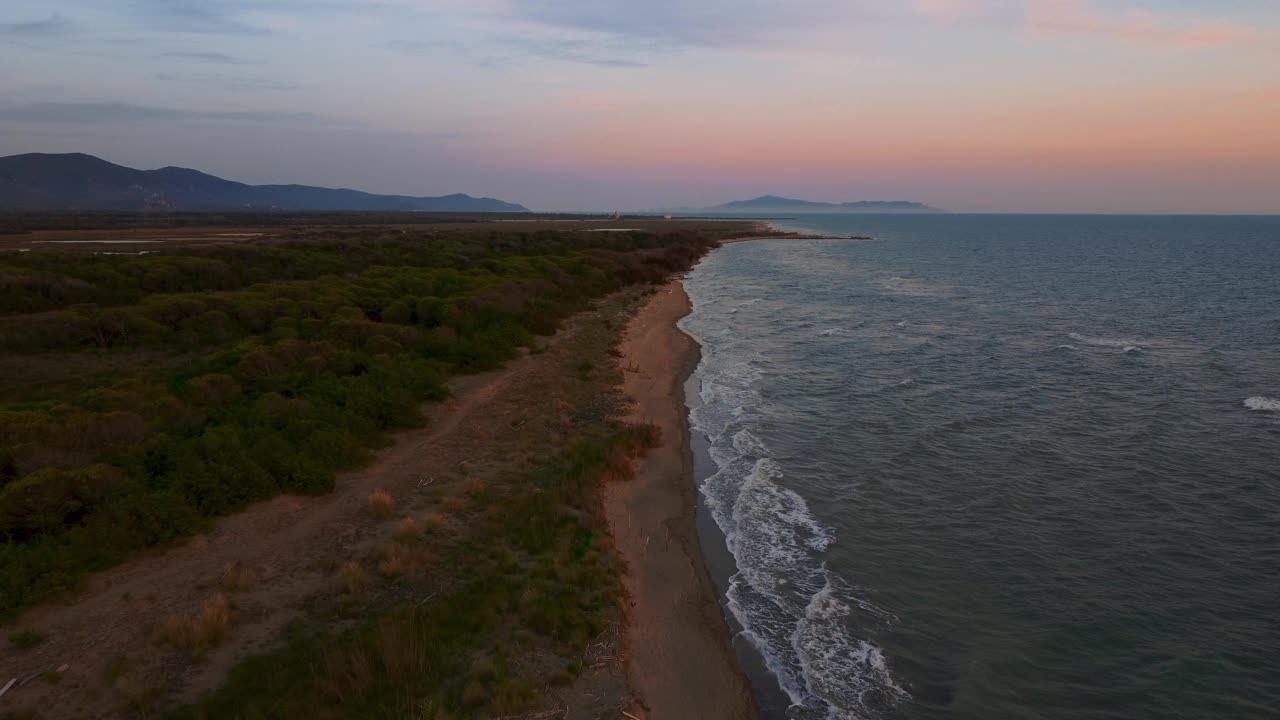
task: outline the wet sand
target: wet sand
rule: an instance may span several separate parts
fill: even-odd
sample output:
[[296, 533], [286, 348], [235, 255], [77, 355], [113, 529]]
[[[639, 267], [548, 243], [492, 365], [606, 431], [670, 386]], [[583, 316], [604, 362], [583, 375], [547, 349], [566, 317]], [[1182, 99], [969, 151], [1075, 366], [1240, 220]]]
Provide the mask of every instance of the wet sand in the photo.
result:
[[605, 509], [617, 546], [628, 567], [624, 580], [629, 596], [626, 661], [629, 680], [641, 706], [631, 712], [638, 717], [666, 720], [752, 719], [758, 716], [748, 680], [739, 668], [715, 588], [706, 567], [696, 530], [696, 495], [683, 390], [684, 381], [698, 361], [699, 349], [695, 341], [677, 328], [676, 322], [690, 311], [690, 302], [678, 278], [662, 286], [630, 323], [621, 349], [625, 392], [636, 401], [627, 419], [660, 427], [662, 444], [644, 456], [632, 481], [613, 483], [606, 490]]

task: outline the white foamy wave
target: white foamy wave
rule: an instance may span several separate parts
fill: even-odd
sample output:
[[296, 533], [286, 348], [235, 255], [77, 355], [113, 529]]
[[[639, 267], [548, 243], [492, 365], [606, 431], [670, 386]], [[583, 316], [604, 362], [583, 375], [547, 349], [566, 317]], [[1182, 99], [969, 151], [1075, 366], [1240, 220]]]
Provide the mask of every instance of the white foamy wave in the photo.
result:
[[709, 374], [701, 369], [694, 375], [700, 383], [699, 396], [702, 404], [690, 413], [690, 421], [694, 428], [708, 435], [714, 443], [729, 430], [733, 423], [741, 421], [749, 408], [759, 404], [759, 393], [754, 386], [764, 375], [753, 361], [741, 361], [714, 374]]
[[1123, 348], [1123, 353], [1136, 353], [1141, 351], [1141, 347], [1131, 345]]
[[758, 461], [744, 484], [733, 509], [733, 517], [736, 526], [741, 527], [744, 522], [754, 524], [760, 531], [756, 539], [767, 541], [752, 549], [765, 557], [775, 559], [799, 558], [800, 553], [793, 551], [802, 547], [818, 551], [826, 550], [831, 541], [830, 533], [813, 517], [803, 497], [777, 483], [783, 474], [776, 461], [766, 458]]
[[832, 707], [828, 718], [862, 718], [874, 712], [872, 708], [909, 697], [907, 693], [893, 681], [881, 650], [872, 643], [848, 636], [846, 618], [851, 612], [850, 607], [838, 597], [833, 584], [828, 583], [820, 592], [814, 595], [792, 638], [793, 645], [803, 664], [805, 684], [809, 692], [827, 702]]
[[1061, 350], [1065, 350], [1074, 351], [1078, 350], [1077, 346], [1070, 344], [1063, 344], [1056, 347], [1056, 349]]
[[769, 450], [761, 440], [747, 430], [742, 430], [734, 435], [733, 442], [734, 448], [743, 455], [759, 457], [765, 457], [769, 455]]
[[1139, 350], [1147, 345], [1146, 341], [1139, 338], [1114, 338], [1092, 337], [1073, 332], [1068, 335], [1070, 339], [1078, 343], [1099, 347], [1119, 348], [1126, 352], [1133, 350]]
[[712, 454], [721, 469], [703, 482], [701, 490], [713, 517], [725, 534], [727, 546], [734, 557], [739, 571], [730, 581], [728, 608], [744, 629], [742, 636], [756, 648], [794, 706], [791, 716], [807, 720], [828, 717], [856, 718], [866, 716], [865, 695], [875, 690], [881, 707], [904, 695], [893, 684], [878, 648], [851, 636], [847, 627], [850, 602], [871, 616], [887, 623], [893, 616], [852, 595], [828, 573], [820, 557], [834, 539], [831, 532], [813, 516], [803, 498], [781, 484], [785, 474], [775, 459], [750, 457], [767, 449], [750, 432], [743, 430], [733, 435], [731, 446]]
[[1280, 399], [1258, 396], [1247, 398], [1243, 402], [1244, 406], [1249, 409], [1255, 411], [1276, 412], [1280, 412]]
[[828, 337], [840, 334], [843, 330], [840, 328], [829, 328], [831, 329], [824, 330], [819, 333], [819, 337]]

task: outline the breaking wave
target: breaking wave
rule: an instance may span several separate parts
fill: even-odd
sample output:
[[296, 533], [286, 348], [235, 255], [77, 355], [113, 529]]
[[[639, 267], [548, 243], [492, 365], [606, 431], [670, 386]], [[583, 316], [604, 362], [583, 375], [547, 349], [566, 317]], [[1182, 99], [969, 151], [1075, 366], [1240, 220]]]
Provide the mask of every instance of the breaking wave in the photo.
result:
[[1244, 406], [1251, 410], [1257, 411], [1280, 412], [1280, 399], [1276, 399], [1262, 396], [1254, 396], [1243, 401]]
[[888, 618], [828, 570], [822, 556], [835, 539], [833, 531], [816, 520], [804, 498], [785, 485], [786, 469], [771, 455], [768, 445], [749, 429], [764, 401], [757, 387], [764, 378], [760, 356], [735, 353], [715, 340], [704, 343], [703, 360], [696, 372], [702, 404], [689, 414], [693, 428], [709, 437], [709, 453], [718, 470], [701, 483], [700, 491], [737, 564], [727, 593], [729, 610], [743, 627], [743, 637], [756, 648], [792, 704], [787, 717], [808, 720], [823, 718], [865, 718], [907, 695], [895, 684], [879, 647], [852, 634], [849, 616], [854, 605], [872, 617]]

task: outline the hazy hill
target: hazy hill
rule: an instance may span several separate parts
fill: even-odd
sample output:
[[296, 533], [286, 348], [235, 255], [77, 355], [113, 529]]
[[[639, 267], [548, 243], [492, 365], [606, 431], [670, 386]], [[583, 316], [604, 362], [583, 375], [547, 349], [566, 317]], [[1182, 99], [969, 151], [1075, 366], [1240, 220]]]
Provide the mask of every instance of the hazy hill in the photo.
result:
[[816, 202], [770, 195], [766, 195], [749, 200], [731, 202], [702, 210], [710, 212], [767, 213], [929, 213], [942, 211], [917, 202], [905, 201], [865, 201], [837, 203]]
[[0, 158], [0, 210], [166, 210], [187, 211], [245, 209], [462, 212], [529, 212], [524, 206], [489, 198], [476, 198], [463, 194], [435, 197], [379, 195], [344, 189], [333, 189], [296, 185], [272, 185], [256, 186], [230, 181], [187, 168], [170, 167], [144, 171], [117, 165], [89, 155], [77, 154], [26, 154]]

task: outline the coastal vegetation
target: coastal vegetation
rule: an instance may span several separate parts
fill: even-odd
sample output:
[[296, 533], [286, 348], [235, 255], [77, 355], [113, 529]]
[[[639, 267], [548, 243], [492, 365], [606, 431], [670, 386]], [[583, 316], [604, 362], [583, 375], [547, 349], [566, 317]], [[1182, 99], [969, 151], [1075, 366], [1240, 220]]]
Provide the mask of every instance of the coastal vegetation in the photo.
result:
[[[137, 256], [43, 251], [0, 254], [0, 367], [7, 378], [0, 396], [0, 611], [8, 614], [79, 586], [87, 574], [205, 529], [211, 519], [280, 493], [325, 493], [333, 487], [335, 473], [364, 464], [395, 430], [421, 424], [420, 403], [445, 397], [450, 376], [494, 369], [556, 331], [567, 316], [624, 287], [653, 282], [688, 266], [720, 237], [741, 233], [742, 226], [705, 224], [635, 232], [593, 233], [525, 224], [467, 224], [408, 228], [366, 227], [295, 228], [249, 243], [223, 243]], [[601, 423], [572, 450], [529, 475], [548, 492], [509, 496], [503, 506], [506, 519], [545, 517], [549, 502], [567, 503], [616, 447], [636, 447], [631, 433]], [[479, 558], [462, 546], [456, 560], [473, 564], [482, 597], [460, 599], [458, 608], [435, 605], [384, 620], [435, 633], [438, 623], [467, 628], [506, 601], [497, 590], [516, 571], [509, 556]], [[574, 558], [594, 544], [592, 532], [555, 519], [511, 529], [499, 516], [476, 532], [516, 533], [502, 541], [511, 553], [544, 559], [519, 572], [562, 573], [566, 551]], [[173, 642], [200, 649], [216, 640], [222, 612], [215, 606], [194, 630], [174, 623]], [[528, 600], [534, 624], [559, 637], [577, 637], [587, 630]], [[413, 552], [394, 550], [364, 575], [411, 576]], [[435, 520], [405, 518], [402, 546], [410, 547]], [[356, 648], [386, 630], [379, 624], [343, 640]], [[388, 517], [397, 510], [389, 496], [369, 503]], [[590, 357], [570, 370], [584, 381], [593, 375]], [[490, 491], [474, 486], [467, 499], [483, 498]], [[598, 593], [570, 603], [603, 603]], [[352, 590], [368, 583], [352, 572]]]
[[[585, 669], [582, 659], [592, 642], [607, 630], [618, 597], [620, 568], [606, 541], [607, 531], [595, 513], [598, 486], [605, 478], [626, 476], [633, 458], [657, 440], [649, 428], [599, 425], [501, 488], [499, 497], [470, 499], [466, 527], [446, 539], [399, 533], [378, 555], [346, 565], [347, 593], [294, 628], [282, 647], [247, 659], [234, 668], [224, 686], [197, 704], [168, 713], [174, 719], [302, 717], [325, 718], [496, 717], [526, 714], [543, 707], [545, 685], [570, 685]], [[429, 596], [431, 602], [375, 603], [370, 599], [380, 592], [400, 597]], [[359, 620], [342, 633], [324, 631], [351, 617], [353, 607], [364, 608]]]

